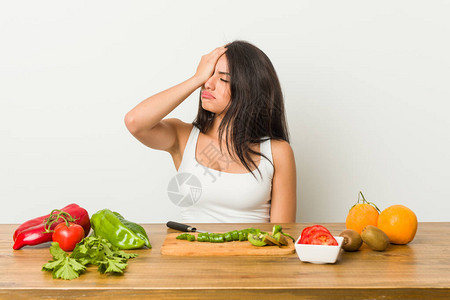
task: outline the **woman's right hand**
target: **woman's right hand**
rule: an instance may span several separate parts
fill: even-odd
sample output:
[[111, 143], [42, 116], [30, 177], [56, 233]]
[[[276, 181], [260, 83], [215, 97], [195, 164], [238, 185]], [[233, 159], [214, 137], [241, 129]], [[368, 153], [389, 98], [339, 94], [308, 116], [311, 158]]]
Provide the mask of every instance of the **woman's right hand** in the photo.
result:
[[201, 84], [202, 86], [214, 73], [215, 67], [220, 57], [226, 52], [227, 48], [223, 46], [215, 49], [211, 52], [207, 54], [202, 56], [201, 60], [198, 66], [195, 74], [193, 77], [197, 79]]

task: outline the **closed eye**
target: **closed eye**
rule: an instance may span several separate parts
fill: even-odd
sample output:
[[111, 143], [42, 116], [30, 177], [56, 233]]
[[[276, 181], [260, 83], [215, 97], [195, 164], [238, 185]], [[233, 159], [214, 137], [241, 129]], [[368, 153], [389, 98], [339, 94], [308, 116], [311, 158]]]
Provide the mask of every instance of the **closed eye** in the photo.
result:
[[[221, 71], [218, 71], [218, 74], [221, 75], [225, 75], [230, 76], [230, 73]], [[225, 79], [221, 78], [219, 79], [222, 81], [228, 83], [229, 81]]]

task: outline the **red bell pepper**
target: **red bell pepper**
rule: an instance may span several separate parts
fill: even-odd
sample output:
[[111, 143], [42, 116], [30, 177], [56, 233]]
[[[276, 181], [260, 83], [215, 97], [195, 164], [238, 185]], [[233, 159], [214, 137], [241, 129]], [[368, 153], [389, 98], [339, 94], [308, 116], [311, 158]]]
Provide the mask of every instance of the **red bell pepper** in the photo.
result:
[[[47, 242], [52, 241], [53, 229], [60, 223], [64, 222], [64, 219], [58, 219], [53, 222], [47, 222], [50, 218], [54, 217], [59, 213], [53, 212], [47, 215], [30, 220], [24, 223], [17, 228], [13, 236], [14, 242], [13, 249], [17, 250], [27, 245], [31, 246]], [[85, 236], [89, 235], [90, 227], [90, 221], [88, 213], [85, 209], [75, 204], [70, 204], [59, 211], [61, 211], [68, 214], [75, 219], [74, 223], [81, 225], [85, 232]], [[47, 223], [51, 225], [48, 229]]]

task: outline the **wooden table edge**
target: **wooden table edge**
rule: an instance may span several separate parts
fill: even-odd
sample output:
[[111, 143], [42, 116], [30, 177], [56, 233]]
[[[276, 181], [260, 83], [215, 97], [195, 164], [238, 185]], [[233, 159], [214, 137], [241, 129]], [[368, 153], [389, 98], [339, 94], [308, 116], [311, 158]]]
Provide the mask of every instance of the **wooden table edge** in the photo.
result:
[[128, 289], [120, 288], [98, 288], [94, 289], [76, 288], [68, 290], [67, 288], [53, 288], [43, 289], [23, 288], [19, 289], [9, 288], [0, 288], [0, 299], [15, 297], [14, 299], [44, 298], [49, 299], [63, 297], [66, 299], [77, 299], [81, 297], [88, 297], [98, 299], [105, 299], [113, 297], [117, 297], [131, 299], [142, 299], [142, 297], [152, 297], [176, 299], [242, 299], [244, 298], [273, 299], [273, 297], [280, 297], [292, 299], [298, 299], [314, 297], [335, 298], [344, 299], [349, 298], [354, 299], [377, 298], [382, 297], [385, 299], [402, 299], [414, 297], [430, 299], [447, 299], [450, 295], [450, 287], [442, 288], [429, 287], [407, 288], [329, 288], [325, 287], [313, 288], [280, 288], [262, 287], [240, 288], [215, 287], [209, 288], [190, 288], [183, 287], [179, 288], [132, 288]]

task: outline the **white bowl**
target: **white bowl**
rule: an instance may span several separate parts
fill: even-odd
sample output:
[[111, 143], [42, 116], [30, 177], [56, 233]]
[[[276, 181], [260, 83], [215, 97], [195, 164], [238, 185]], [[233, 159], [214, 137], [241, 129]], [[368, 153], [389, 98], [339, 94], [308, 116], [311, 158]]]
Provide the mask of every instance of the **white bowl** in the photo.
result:
[[299, 244], [300, 237], [296, 240], [295, 246], [296, 252], [299, 258], [303, 262], [307, 262], [319, 264], [330, 263], [335, 263], [340, 253], [340, 252], [344, 238], [339, 236], [334, 236], [339, 245], [335, 246], [323, 245]]

